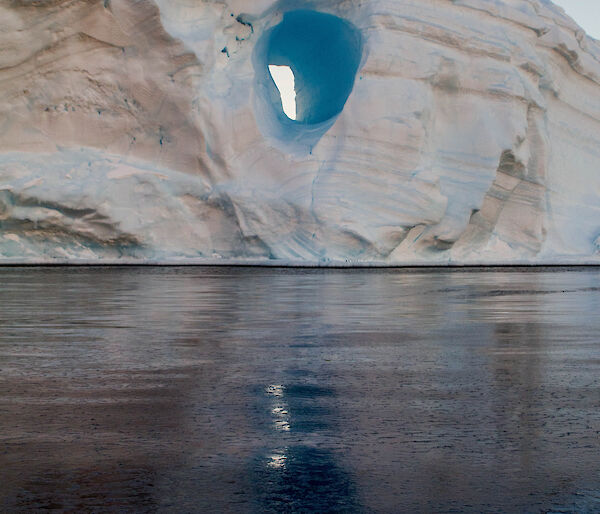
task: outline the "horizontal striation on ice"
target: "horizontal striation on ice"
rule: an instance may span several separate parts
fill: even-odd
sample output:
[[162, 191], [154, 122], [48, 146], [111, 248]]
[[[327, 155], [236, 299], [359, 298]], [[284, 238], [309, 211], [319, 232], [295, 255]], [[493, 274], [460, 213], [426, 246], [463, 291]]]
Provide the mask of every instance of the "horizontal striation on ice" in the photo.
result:
[[[424, 264], [600, 263], [600, 46], [549, 0], [395, 0], [341, 1], [151, 0], [12, 2], [0, 5], [0, 262], [226, 262], [389, 265]], [[268, 70], [270, 35], [289, 13], [300, 8], [336, 16], [341, 38], [363, 53], [353, 87], [340, 113], [317, 123], [298, 123], [285, 118]], [[318, 83], [305, 86], [315, 92]]]

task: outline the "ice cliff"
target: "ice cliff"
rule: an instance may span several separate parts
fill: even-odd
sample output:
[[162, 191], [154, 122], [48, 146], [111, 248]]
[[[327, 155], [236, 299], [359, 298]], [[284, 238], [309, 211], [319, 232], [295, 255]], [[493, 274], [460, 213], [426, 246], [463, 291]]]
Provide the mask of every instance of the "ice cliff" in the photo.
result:
[[[0, 2], [0, 262], [259, 262], [322, 264], [600, 263], [600, 45], [548, 0], [130, 0], [4, 0]], [[268, 65], [290, 66], [296, 76], [297, 121], [286, 117]]]

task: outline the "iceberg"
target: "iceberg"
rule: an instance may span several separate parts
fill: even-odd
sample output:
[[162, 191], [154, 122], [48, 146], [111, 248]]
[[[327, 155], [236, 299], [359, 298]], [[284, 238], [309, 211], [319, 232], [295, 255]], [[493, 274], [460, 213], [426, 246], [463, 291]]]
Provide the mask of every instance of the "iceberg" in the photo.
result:
[[[99, 2], [53, 0], [3, 3], [0, 12], [0, 263], [96, 262], [101, 263], [229, 263], [364, 266], [508, 264], [600, 264], [600, 45], [549, 0], [367, 0], [359, 2], [312, 0], [220, 0], [114, 0]], [[276, 76], [287, 72], [287, 87]]]

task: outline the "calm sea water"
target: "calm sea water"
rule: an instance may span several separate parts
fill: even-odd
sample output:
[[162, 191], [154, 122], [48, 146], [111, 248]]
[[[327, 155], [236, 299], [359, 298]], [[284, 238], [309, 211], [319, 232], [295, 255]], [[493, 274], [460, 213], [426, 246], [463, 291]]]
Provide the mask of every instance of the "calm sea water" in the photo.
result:
[[49, 508], [73, 512], [456, 512], [461, 511], [600, 512], [600, 269], [459, 271], [308, 270], [233, 268], [140, 268], [0, 268], [0, 511], [32, 511]]

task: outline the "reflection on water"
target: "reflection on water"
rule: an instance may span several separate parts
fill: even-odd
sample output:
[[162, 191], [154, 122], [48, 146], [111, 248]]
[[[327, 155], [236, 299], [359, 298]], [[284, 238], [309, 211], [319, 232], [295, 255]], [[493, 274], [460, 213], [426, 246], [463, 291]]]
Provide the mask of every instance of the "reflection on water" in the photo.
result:
[[302, 445], [297, 445], [290, 448], [284, 448], [274, 454], [259, 458], [251, 472], [255, 480], [253, 491], [257, 510], [261, 512], [279, 512], [302, 511], [309, 509], [314, 512], [344, 512], [361, 510], [356, 502], [356, 493], [349, 474], [341, 469], [337, 463], [338, 458], [331, 450]]
[[253, 481], [254, 501], [259, 512], [282, 512], [310, 510], [316, 512], [346, 512], [359, 510], [352, 480], [348, 472], [341, 468], [338, 457], [332, 449], [305, 443], [320, 440], [319, 434], [339, 432], [339, 427], [333, 427], [335, 416], [331, 416], [330, 403], [322, 405], [321, 398], [331, 399], [335, 394], [332, 389], [309, 384], [307, 380], [319, 380], [307, 372], [302, 374], [304, 382], [286, 385], [272, 384], [266, 388], [267, 402], [266, 409], [260, 408], [259, 412], [270, 412], [273, 425], [269, 428], [273, 435], [266, 434], [264, 439], [275, 444], [275, 448], [261, 449], [250, 473]]
[[0, 511], [62, 510], [211, 511], [259, 512], [288, 510], [361, 512], [434, 511], [600, 511], [600, 316], [600, 273], [599, 269], [462, 271], [295, 270], [232, 268], [0, 268]]

